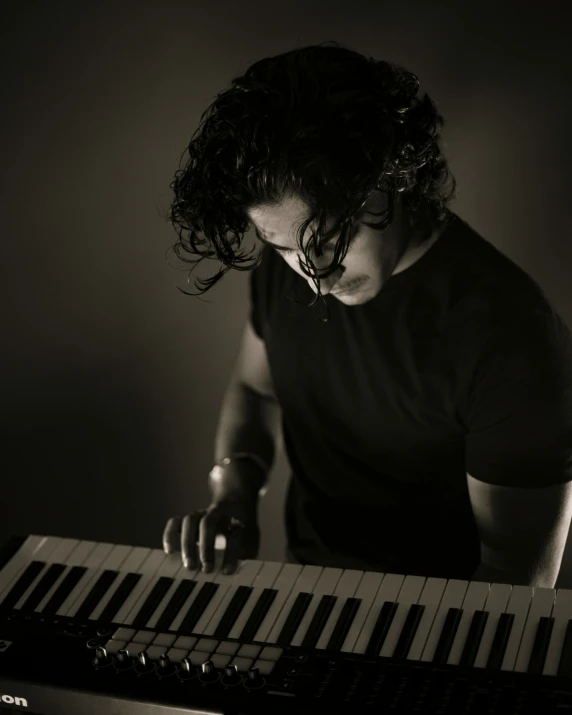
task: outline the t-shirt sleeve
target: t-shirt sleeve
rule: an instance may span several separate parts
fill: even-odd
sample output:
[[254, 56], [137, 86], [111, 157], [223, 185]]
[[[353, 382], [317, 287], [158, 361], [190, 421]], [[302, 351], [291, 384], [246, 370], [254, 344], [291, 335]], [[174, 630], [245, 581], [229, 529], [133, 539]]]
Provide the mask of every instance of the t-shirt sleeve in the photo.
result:
[[466, 471], [477, 479], [494, 485], [514, 487], [541, 487], [572, 480], [572, 335], [563, 320], [557, 314], [535, 314], [505, 327], [489, 345], [483, 355], [474, 377], [467, 415], [466, 453]]

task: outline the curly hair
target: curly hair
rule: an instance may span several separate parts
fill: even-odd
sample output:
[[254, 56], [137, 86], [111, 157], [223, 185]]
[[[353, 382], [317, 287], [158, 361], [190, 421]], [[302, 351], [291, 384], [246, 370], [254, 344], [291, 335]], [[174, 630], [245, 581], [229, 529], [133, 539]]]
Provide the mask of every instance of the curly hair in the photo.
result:
[[[427, 240], [436, 228], [452, 218], [446, 205], [455, 197], [456, 183], [438, 143], [444, 119], [427, 93], [418, 99], [419, 81], [416, 75], [395, 64], [366, 57], [333, 41], [294, 50], [255, 62], [225, 90], [216, 95], [215, 100], [205, 111], [187, 149], [189, 157], [170, 185], [174, 194], [169, 217], [180, 239], [172, 248], [179, 259], [196, 265], [206, 258], [218, 258], [224, 265], [215, 276], [194, 282], [206, 285], [199, 293], [207, 292], [229, 269], [252, 270], [261, 262], [261, 252], [250, 265], [241, 244], [250, 225], [248, 210], [263, 205], [275, 205], [288, 196], [301, 198], [310, 212], [298, 231], [298, 244], [307, 262], [299, 259], [303, 272], [313, 280], [318, 292], [312, 306], [321, 298], [320, 279], [331, 275], [345, 258], [360, 211], [374, 190], [388, 194], [388, 208], [376, 216], [385, 216], [379, 223], [361, 223], [383, 232], [392, 223], [397, 196], [401, 192], [406, 225], [419, 244]], [[323, 245], [338, 234], [331, 265], [318, 273], [311, 259], [311, 249], [321, 256]], [[311, 222], [318, 222], [306, 246], [301, 241]], [[324, 231], [328, 216], [337, 219], [331, 230]]]

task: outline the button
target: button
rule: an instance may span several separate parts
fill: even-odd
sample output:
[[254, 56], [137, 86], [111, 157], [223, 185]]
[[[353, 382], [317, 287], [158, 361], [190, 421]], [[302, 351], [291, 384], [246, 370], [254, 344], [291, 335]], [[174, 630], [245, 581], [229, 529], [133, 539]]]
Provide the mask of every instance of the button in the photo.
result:
[[154, 645], [170, 647], [174, 645], [176, 639], [175, 635], [164, 633], [159, 633], [155, 638], [153, 642]]
[[216, 650], [219, 642], [218, 640], [212, 639], [202, 638], [197, 643], [194, 648], [195, 651], [198, 651], [210, 653]]
[[231, 665], [236, 665], [239, 672], [246, 672], [252, 666], [253, 660], [248, 658], [240, 657], [236, 657], [231, 661]]
[[235, 655], [240, 647], [240, 644], [226, 641], [222, 641], [216, 649], [216, 652], [229, 655]]
[[128, 642], [112, 639], [106, 643], [104, 647], [109, 655], [115, 654], [121, 649], [125, 648]]
[[151, 631], [140, 630], [136, 634], [132, 639], [134, 642], [148, 644], [152, 643], [156, 635], [155, 632]]
[[257, 660], [254, 664], [254, 668], [258, 668], [260, 675], [269, 675], [275, 667], [275, 663], [270, 661], [262, 660]]
[[128, 641], [132, 639], [137, 630], [123, 627], [121, 627], [113, 634], [113, 638], [119, 640], [123, 640]]
[[247, 658], [256, 659], [260, 652], [262, 647], [257, 645], [243, 645], [238, 652], [238, 655]]
[[271, 647], [267, 647], [269, 646], [263, 648], [262, 652], [260, 653], [259, 658], [266, 660], [273, 661], [278, 661], [283, 652], [283, 648]]
[[188, 651], [192, 650], [197, 641], [197, 637], [181, 636], [176, 639], [173, 645], [176, 648], [186, 649]]

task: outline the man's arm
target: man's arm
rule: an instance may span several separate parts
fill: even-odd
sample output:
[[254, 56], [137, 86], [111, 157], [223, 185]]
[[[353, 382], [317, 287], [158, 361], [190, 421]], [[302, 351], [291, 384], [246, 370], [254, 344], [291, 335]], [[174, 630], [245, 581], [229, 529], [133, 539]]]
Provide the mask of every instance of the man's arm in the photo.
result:
[[473, 580], [554, 588], [560, 568], [572, 516], [572, 482], [536, 488], [494, 486], [479, 480], [467, 473], [468, 490], [481, 541], [481, 564], [473, 576]]

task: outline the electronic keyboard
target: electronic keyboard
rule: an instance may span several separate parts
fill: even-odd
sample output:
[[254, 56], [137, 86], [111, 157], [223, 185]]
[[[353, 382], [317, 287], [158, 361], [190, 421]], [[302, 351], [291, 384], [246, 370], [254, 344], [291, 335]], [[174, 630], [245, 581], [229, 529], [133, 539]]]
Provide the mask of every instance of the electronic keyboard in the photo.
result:
[[527, 587], [254, 560], [241, 561], [235, 574], [221, 574], [222, 551], [217, 550], [214, 571], [208, 574], [183, 568], [180, 553], [166, 555], [162, 550], [48, 536], [13, 537], [0, 549], [0, 711], [53, 715], [133, 715], [203, 713], [234, 715], [281, 713], [313, 714], [386, 713], [550, 715], [572, 712], [572, 590]]

